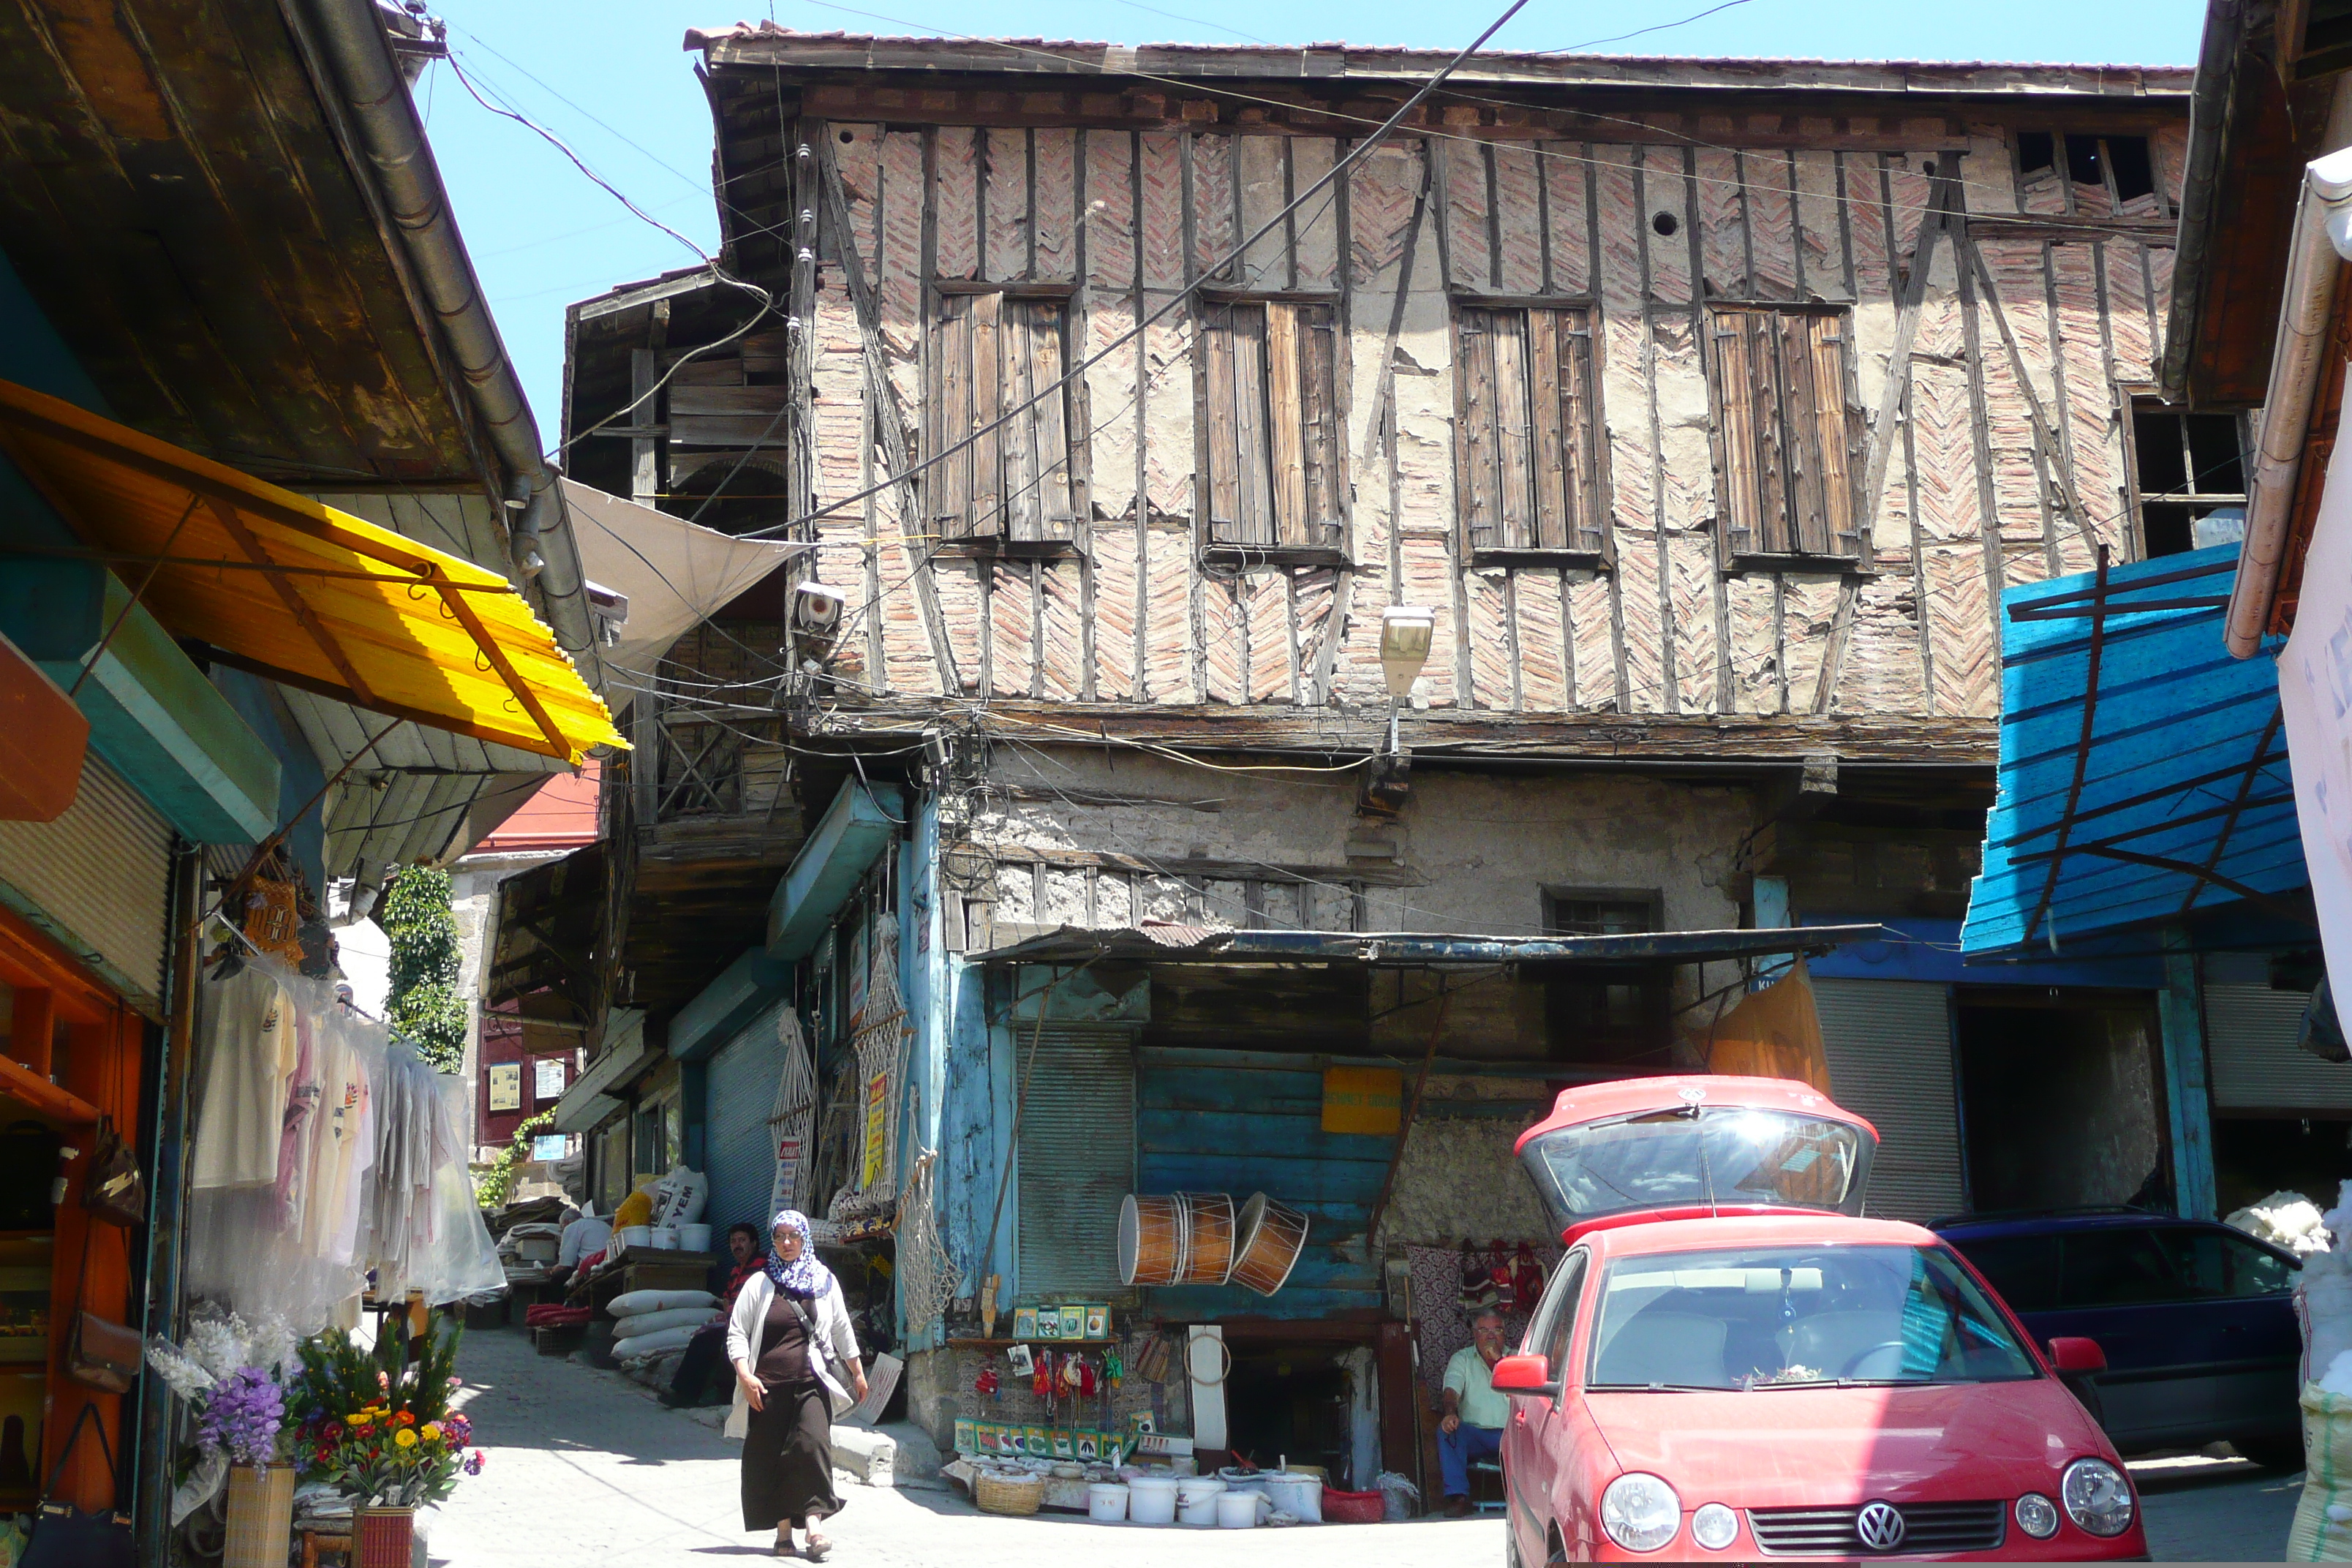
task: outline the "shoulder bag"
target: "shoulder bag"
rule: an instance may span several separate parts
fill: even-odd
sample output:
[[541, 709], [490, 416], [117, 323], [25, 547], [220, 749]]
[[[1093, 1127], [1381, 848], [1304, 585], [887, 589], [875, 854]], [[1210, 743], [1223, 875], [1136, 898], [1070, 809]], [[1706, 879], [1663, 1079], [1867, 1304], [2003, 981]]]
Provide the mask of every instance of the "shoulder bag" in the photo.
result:
[[112, 1394], [126, 1394], [137, 1380], [143, 1363], [143, 1342], [140, 1332], [88, 1310], [83, 1301], [86, 1291], [92, 1226], [87, 1226], [75, 1309], [65, 1348], [64, 1365], [68, 1377], [86, 1387]]
[[134, 1152], [120, 1136], [110, 1117], [100, 1117], [96, 1148], [84, 1172], [82, 1205], [92, 1215], [129, 1228], [146, 1222], [146, 1196], [143, 1177]]
[[[121, 1472], [95, 1406], [85, 1402], [44, 1489], [43, 1500], [34, 1513], [30, 1541], [18, 1568], [133, 1568], [135, 1553], [131, 1517], [122, 1510]], [[112, 1489], [110, 1507], [84, 1514], [74, 1504], [57, 1496], [64, 1468], [81, 1436], [85, 1423], [94, 1423]]]

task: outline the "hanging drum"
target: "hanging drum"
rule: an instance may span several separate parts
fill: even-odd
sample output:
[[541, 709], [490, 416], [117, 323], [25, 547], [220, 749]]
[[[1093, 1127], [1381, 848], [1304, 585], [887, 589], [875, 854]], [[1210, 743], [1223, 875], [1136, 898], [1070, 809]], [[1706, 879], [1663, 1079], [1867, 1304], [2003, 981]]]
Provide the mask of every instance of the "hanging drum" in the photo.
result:
[[1231, 1280], [1262, 1295], [1272, 1296], [1283, 1286], [1302, 1253], [1309, 1227], [1306, 1215], [1261, 1193], [1251, 1195], [1240, 1212], [1240, 1242], [1231, 1273]]
[[1186, 1229], [1186, 1255], [1179, 1273], [1180, 1283], [1218, 1285], [1226, 1283], [1235, 1258], [1236, 1223], [1234, 1201], [1227, 1194], [1179, 1194], [1174, 1195], [1183, 1206]]
[[1160, 1286], [1176, 1283], [1186, 1263], [1185, 1203], [1182, 1195], [1129, 1195], [1123, 1200], [1118, 1225], [1118, 1251], [1121, 1279], [1126, 1285]]

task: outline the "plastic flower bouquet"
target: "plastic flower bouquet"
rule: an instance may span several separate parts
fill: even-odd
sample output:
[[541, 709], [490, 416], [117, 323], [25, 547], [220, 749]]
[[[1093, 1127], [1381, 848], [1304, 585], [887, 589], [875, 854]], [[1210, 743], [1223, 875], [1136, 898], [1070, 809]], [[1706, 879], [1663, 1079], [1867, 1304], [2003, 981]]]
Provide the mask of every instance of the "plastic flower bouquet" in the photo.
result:
[[464, 1451], [472, 1436], [469, 1419], [447, 1408], [457, 1335], [438, 1333], [437, 1320], [430, 1320], [415, 1352], [395, 1334], [386, 1334], [373, 1353], [356, 1345], [343, 1331], [332, 1331], [301, 1345], [303, 1373], [293, 1392], [299, 1425], [294, 1440], [304, 1479], [325, 1481], [363, 1508], [406, 1508], [440, 1500], [448, 1495], [460, 1473], [478, 1473], [479, 1455], [469, 1460]]

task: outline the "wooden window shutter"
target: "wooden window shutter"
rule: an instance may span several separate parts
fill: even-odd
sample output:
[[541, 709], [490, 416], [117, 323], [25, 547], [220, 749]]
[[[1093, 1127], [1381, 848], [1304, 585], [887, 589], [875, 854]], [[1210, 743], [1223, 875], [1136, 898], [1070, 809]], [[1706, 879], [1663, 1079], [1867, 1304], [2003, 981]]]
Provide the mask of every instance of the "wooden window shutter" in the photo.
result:
[[1756, 552], [1761, 501], [1758, 464], [1758, 437], [1748, 353], [1746, 311], [1712, 310], [1709, 314], [1715, 400], [1717, 410], [1724, 493], [1721, 512], [1727, 554], [1734, 558]]
[[944, 296], [933, 334], [925, 435], [929, 453], [939, 459], [930, 468], [925, 485], [933, 531], [941, 539], [963, 538], [971, 533], [972, 457], [971, 448], [945, 455], [971, 431], [971, 299], [968, 296]]
[[1339, 362], [1336, 315], [1332, 306], [1287, 306], [1294, 312], [1300, 363], [1298, 415], [1304, 476], [1303, 491], [1305, 506], [1301, 543], [1338, 548], [1343, 544], [1345, 513], [1341, 491], [1343, 437], [1338, 393]]
[[1456, 439], [1457, 489], [1467, 545], [1473, 552], [1504, 547], [1501, 520], [1494, 335], [1496, 310], [1465, 309], [1457, 311], [1456, 336], [1460, 408]]
[[1003, 304], [1002, 407], [1008, 412], [1031, 405], [1007, 421], [1003, 432], [1003, 490], [1010, 538], [1018, 542], [1068, 541], [1074, 533], [1066, 389], [1055, 385], [1064, 374], [1066, 304], [1058, 300], [1012, 300]]
[[1532, 544], [1538, 549], [1598, 553], [1601, 548], [1601, 506], [1598, 495], [1596, 431], [1593, 411], [1590, 312], [1580, 309], [1528, 310], [1526, 334], [1532, 446], [1530, 466], [1534, 509]]
[[1782, 393], [1781, 411], [1784, 428], [1788, 489], [1793, 550], [1804, 554], [1827, 554], [1830, 548], [1824, 477], [1825, 462], [1815, 383], [1811, 316], [1776, 312], [1771, 318]]
[[1825, 529], [1831, 551], [1855, 559], [1861, 554], [1856, 489], [1864, 436], [1861, 410], [1848, 404], [1846, 348], [1851, 328], [1850, 314], [1815, 314], [1809, 319], [1809, 349], [1812, 362], [1816, 422], [1821, 444]]
[[1557, 469], [1548, 466], [1559, 443], [1557, 426], [1542, 412], [1558, 406], [1556, 355], [1531, 342], [1539, 331], [1549, 330], [1550, 312], [1465, 308], [1457, 319], [1461, 390], [1461, 432], [1457, 441], [1462, 509], [1471, 550], [1523, 550], [1568, 547], [1545, 539], [1538, 521], [1545, 511], [1537, 491]]
[[1220, 304], [1211, 308], [1208, 322], [1208, 415], [1209, 424], [1211, 541], [1215, 543], [1273, 545], [1276, 541], [1267, 423], [1267, 371], [1268, 307], [1255, 304]]

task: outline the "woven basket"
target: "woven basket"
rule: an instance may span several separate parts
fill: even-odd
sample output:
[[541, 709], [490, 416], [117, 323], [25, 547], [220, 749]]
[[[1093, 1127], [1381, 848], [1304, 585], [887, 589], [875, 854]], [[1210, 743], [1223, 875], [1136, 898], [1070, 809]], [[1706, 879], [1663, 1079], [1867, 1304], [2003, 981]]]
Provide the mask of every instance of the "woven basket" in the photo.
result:
[[231, 1468], [227, 1494], [226, 1542], [223, 1550], [224, 1568], [284, 1568], [289, 1554], [295, 1471], [292, 1465], [237, 1466]]
[[1042, 1479], [1033, 1474], [1008, 1476], [984, 1470], [977, 1473], [974, 1482], [974, 1499], [982, 1511], [998, 1515], [1024, 1516], [1037, 1513], [1041, 1506], [1044, 1489]]

